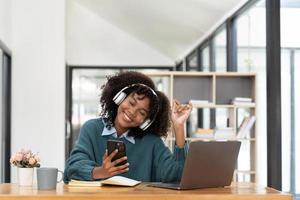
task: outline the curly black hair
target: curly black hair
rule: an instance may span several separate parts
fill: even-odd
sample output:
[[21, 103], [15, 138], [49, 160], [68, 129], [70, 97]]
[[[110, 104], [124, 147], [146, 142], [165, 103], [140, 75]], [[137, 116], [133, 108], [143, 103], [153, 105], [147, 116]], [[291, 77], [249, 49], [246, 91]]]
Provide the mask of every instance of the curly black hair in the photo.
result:
[[[131, 71], [124, 71], [116, 74], [112, 76], [107, 77], [107, 81], [106, 84], [102, 85], [101, 89], [103, 89], [102, 94], [100, 98], [100, 103], [102, 110], [100, 116], [106, 119], [108, 124], [113, 126], [117, 113], [118, 105], [114, 104], [113, 98], [117, 93], [127, 86], [134, 84], [137, 84], [136, 86], [130, 87], [123, 91], [128, 95], [134, 92], [139, 95], [142, 94], [150, 99], [150, 110], [149, 117], [151, 120], [155, 117], [153, 123], [144, 131], [138, 127], [131, 128], [128, 135], [136, 137], [142, 137], [147, 134], [152, 134], [162, 137], [160, 136], [166, 137], [170, 128], [171, 123], [170, 120], [170, 103], [168, 99], [165, 94], [155, 89], [155, 85], [151, 78], [139, 72]], [[138, 84], [142, 84], [146, 85], [154, 90], [157, 95], [156, 97], [150, 89], [144, 86], [138, 85]]]

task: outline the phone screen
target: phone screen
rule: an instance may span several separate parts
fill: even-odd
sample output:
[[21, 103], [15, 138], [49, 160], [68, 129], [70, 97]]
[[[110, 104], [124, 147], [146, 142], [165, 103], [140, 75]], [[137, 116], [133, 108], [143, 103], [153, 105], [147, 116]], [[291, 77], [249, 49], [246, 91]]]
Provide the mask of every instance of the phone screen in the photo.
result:
[[[118, 153], [112, 158], [112, 161], [116, 160], [125, 156], [126, 156], [126, 147], [124, 143], [124, 142], [116, 140], [108, 140], [107, 143], [108, 155], [109, 155], [116, 149], [118, 149]], [[115, 166], [118, 166], [123, 165], [127, 163], [127, 160], [125, 160]]]

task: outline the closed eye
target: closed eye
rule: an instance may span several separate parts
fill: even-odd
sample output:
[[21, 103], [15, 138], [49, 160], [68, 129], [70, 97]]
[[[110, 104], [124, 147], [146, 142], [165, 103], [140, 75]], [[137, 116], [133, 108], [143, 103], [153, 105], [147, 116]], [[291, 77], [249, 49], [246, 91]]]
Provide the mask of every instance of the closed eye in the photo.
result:
[[129, 101], [129, 102], [131, 106], [134, 106], [135, 104], [136, 103], [132, 100]]
[[140, 113], [142, 116], [146, 116], [148, 114], [143, 111], [140, 111]]

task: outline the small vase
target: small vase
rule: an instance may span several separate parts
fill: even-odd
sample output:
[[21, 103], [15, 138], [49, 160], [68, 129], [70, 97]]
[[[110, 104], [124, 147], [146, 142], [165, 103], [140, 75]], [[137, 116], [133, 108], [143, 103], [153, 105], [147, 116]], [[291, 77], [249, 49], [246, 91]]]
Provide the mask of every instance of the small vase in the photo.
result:
[[18, 168], [18, 182], [19, 186], [32, 186], [33, 182], [33, 174], [34, 168]]

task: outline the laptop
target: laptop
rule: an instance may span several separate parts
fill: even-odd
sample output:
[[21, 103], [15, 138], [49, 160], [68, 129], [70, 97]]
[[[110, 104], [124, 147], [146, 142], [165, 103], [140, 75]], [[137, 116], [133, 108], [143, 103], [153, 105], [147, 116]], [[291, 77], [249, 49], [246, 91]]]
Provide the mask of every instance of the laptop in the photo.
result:
[[148, 186], [174, 189], [181, 190], [201, 188], [222, 187], [230, 185], [232, 181], [233, 175], [237, 160], [241, 143], [240, 141], [194, 141], [190, 143], [189, 148], [182, 175], [181, 182], [177, 183], [166, 183], [158, 182], [150, 183]]

